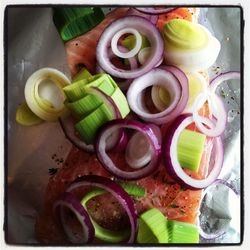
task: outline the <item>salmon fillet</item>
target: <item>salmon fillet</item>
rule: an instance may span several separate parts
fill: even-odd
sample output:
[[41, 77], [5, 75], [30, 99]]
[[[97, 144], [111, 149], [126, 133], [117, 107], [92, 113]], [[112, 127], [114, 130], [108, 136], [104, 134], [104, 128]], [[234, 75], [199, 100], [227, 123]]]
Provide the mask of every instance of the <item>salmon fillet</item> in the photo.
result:
[[[112, 177], [101, 165], [94, 154], [89, 154], [78, 149], [73, 146], [64, 165], [55, 175], [50, 178], [46, 191], [44, 206], [42, 211], [35, 225], [36, 236], [39, 241], [46, 244], [60, 244], [69, 243], [62, 230], [54, 218], [52, 208], [54, 203], [73, 181], [78, 177], [93, 174], [108, 177]], [[196, 191], [183, 188], [178, 184], [167, 174], [165, 166], [161, 165], [159, 171], [152, 176], [147, 177], [136, 182], [137, 184], [142, 186], [146, 189], [147, 193], [146, 197], [135, 199], [136, 208], [139, 214], [149, 208], [158, 207], [167, 218], [192, 223], [196, 223], [197, 218], [200, 205], [201, 193], [200, 189]], [[103, 30], [114, 20], [127, 14], [129, 8], [119, 8], [109, 14], [102, 23], [89, 32], [66, 43], [65, 46], [68, 58], [68, 62], [72, 76], [76, 74], [81, 66], [85, 66], [90, 72], [95, 72], [96, 62], [96, 46], [99, 38]], [[203, 178], [207, 173], [208, 166], [213, 143], [207, 139], [198, 174], [187, 170], [185, 171], [196, 179]], [[111, 212], [115, 211], [115, 204], [112, 209], [108, 206], [108, 202], [104, 200], [105, 207], [92, 214], [97, 218], [101, 218], [104, 222], [112, 217]], [[119, 165], [127, 165], [122, 155], [116, 153], [111, 156]], [[179, 15], [187, 15], [187, 19], [191, 17], [182, 8], [174, 14], [169, 15], [168, 18], [174, 18]], [[200, 112], [204, 115], [209, 115], [209, 109], [205, 105]], [[189, 129], [198, 130], [195, 126], [191, 125]], [[161, 26], [166, 17], [160, 19]], [[121, 215], [124, 211], [118, 211]], [[166, 131], [163, 127], [162, 132]]]

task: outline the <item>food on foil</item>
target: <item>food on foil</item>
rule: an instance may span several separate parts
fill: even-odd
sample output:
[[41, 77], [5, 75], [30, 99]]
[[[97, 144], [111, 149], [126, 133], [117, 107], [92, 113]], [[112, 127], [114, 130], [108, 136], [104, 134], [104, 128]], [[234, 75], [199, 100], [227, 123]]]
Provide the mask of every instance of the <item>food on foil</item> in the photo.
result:
[[239, 195], [233, 186], [224, 180], [217, 180], [222, 168], [224, 153], [222, 135], [226, 127], [227, 113], [221, 98], [215, 91], [222, 82], [231, 79], [240, 79], [240, 73], [236, 71], [225, 72], [209, 80], [208, 69], [215, 63], [221, 48], [219, 40], [205, 27], [198, 23], [199, 8], [117, 8], [105, 15], [100, 7], [83, 7], [65, 8], [59, 7], [53, 9], [53, 21], [64, 44], [72, 79], [68, 79], [63, 72], [50, 68], [44, 68], [32, 73], [25, 86], [25, 101], [16, 111], [16, 121], [25, 126], [37, 125], [42, 122], [59, 122], [66, 138], [72, 143], [72, 148], [63, 166], [49, 179], [43, 209], [36, 221], [35, 229], [37, 240], [41, 243], [51, 244], [160, 243], [199, 243], [200, 236], [206, 239], [214, 239], [226, 233], [221, 231], [211, 234], [204, 232], [199, 224], [199, 210], [206, 190], [213, 185], [223, 185]]

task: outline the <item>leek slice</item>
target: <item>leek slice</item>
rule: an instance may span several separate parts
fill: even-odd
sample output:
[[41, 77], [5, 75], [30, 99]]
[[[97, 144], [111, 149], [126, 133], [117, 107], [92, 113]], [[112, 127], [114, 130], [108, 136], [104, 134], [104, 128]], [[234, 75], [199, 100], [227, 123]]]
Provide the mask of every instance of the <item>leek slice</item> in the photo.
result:
[[81, 118], [88, 115], [89, 114], [99, 107], [102, 103], [102, 101], [99, 97], [94, 95], [89, 94], [75, 102], [66, 102], [65, 104], [72, 112], [76, 117]]
[[85, 68], [83, 68], [80, 72], [76, 74], [72, 81], [72, 83], [76, 82], [80, 80], [86, 79], [92, 76], [89, 71]]
[[168, 220], [168, 225], [169, 239], [169, 243], [198, 243], [199, 241], [199, 231], [196, 225], [188, 223], [172, 220]]
[[69, 112], [67, 108], [65, 107], [64, 102], [66, 98], [62, 89], [70, 82], [68, 78], [61, 72], [55, 69], [49, 68], [43, 68], [33, 73], [28, 79], [26, 83], [24, 93], [25, 91], [25, 97], [27, 104], [32, 112], [42, 119], [48, 121], [56, 121], [60, 117], [66, 116]]
[[105, 16], [101, 8], [97, 7], [93, 7], [89, 8], [85, 7], [63, 8], [62, 7], [58, 8], [54, 8], [53, 15], [53, 20], [56, 27], [60, 35], [62, 40], [65, 42], [81, 35], [84, 34], [92, 29], [102, 21], [105, 17]]
[[168, 232], [167, 223], [168, 223], [166, 218], [158, 209], [154, 208], [153, 208], [149, 210], [140, 215], [139, 220], [139, 229], [137, 238], [137, 242], [140, 243], [168, 243]]
[[106, 74], [97, 74], [97, 75], [87, 78], [77, 81], [69, 85], [64, 88], [64, 92], [67, 97], [68, 101], [72, 101], [70, 102], [76, 101], [85, 96], [87, 95], [86, 90], [91, 87], [96, 87], [98, 88], [108, 95], [111, 95], [117, 86], [113, 79], [108, 75]]
[[93, 143], [93, 141], [97, 132], [97, 131], [102, 125], [103, 124], [108, 121], [114, 119], [114, 115], [112, 111], [108, 109], [106, 105], [104, 104], [103, 104], [75, 125], [75, 129], [77, 130], [84, 141], [85, 143], [89, 144]]
[[204, 148], [206, 137], [205, 135], [197, 132], [186, 129], [184, 129], [180, 135], [177, 147], [178, 147], [177, 152], [178, 159], [180, 163], [180, 164], [183, 168], [187, 168], [193, 171], [198, 172]]
[[[136, 39], [134, 35], [130, 35], [126, 37], [126, 38], [122, 40], [121, 44], [129, 50], [131, 50], [135, 47]], [[148, 40], [146, 36], [142, 35], [141, 36], [142, 40], [141, 49], [146, 48], [144, 47], [149, 47], [151, 46], [149, 41]]]
[[[91, 218], [92, 223], [95, 229], [95, 237], [106, 242], [118, 243], [127, 239], [129, 235], [129, 230], [116, 231], [112, 231], [104, 228], [99, 225], [96, 221]], [[141, 197], [145, 196], [145, 190], [144, 188], [132, 183], [124, 182], [118, 182], [129, 195], [137, 197]], [[88, 201], [97, 196], [107, 193], [104, 189], [96, 188], [84, 196], [82, 200], [81, 199], [81, 203], [87, 210], [87, 205], [86, 205]]]
[[28, 103], [22, 103], [18, 108], [16, 114], [16, 119], [17, 123], [18, 123], [24, 126], [30, 126], [39, 124], [43, 122], [43, 120], [41, 119], [32, 112], [29, 108], [27, 104]]

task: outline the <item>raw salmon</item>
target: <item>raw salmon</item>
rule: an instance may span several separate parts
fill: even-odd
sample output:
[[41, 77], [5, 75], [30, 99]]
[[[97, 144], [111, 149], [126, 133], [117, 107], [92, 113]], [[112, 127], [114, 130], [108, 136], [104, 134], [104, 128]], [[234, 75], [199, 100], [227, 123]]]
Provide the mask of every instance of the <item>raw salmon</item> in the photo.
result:
[[157, 27], [161, 30], [162, 30], [165, 24], [169, 21], [173, 19], [184, 19], [188, 21], [192, 21], [193, 19], [193, 14], [194, 14], [192, 10], [191, 9], [193, 8], [178, 8], [168, 13], [159, 15], [158, 21], [157, 23]]
[[[52, 208], [54, 203], [67, 188], [72, 181], [81, 176], [93, 174], [102, 176], [111, 177], [109, 173], [101, 166], [95, 155], [83, 152], [73, 146], [64, 165], [55, 175], [50, 178], [46, 191], [44, 207], [37, 221], [35, 226], [37, 238], [40, 242], [50, 244], [61, 244], [68, 243], [64, 233], [61, 228], [56, 222], [52, 212]], [[152, 207], [156, 207], [160, 209], [165, 216], [171, 219], [192, 223], [196, 223], [196, 221], [199, 209], [201, 196], [201, 191], [196, 191], [183, 188], [172, 179], [167, 173], [165, 166], [161, 165], [159, 171], [152, 176], [150, 176], [136, 182], [137, 184], [142, 186], [146, 189], [147, 193], [146, 197], [135, 199], [136, 210], [140, 213]], [[85, 66], [94, 73], [96, 64], [95, 60], [96, 56], [96, 45], [101, 33], [107, 25], [117, 18], [126, 15], [128, 8], [119, 8], [109, 14], [103, 22], [91, 31], [65, 44], [68, 57], [68, 63], [73, 77], [76, 74], [80, 65]], [[97, 201], [103, 204], [102, 209], [95, 209], [95, 200], [90, 205], [90, 209], [93, 208], [92, 215], [99, 220], [101, 224], [110, 225], [114, 228], [116, 224], [122, 224], [126, 225], [126, 221], [121, 221], [126, 217], [120, 207], [109, 196], [109, 201], [102, 202], [102, 197]], [[207, 140], [200, 166], [199, 173], [195, 173], [187, 170], [188, 173], [195, 178], [203, 178], [206, 174], [208, 167], [212, 146], [211, 141]], [[187, 8], [180, 8], [175, 11], [175, 15], [169, 13], [167, 19], [175, 18], [179, 15], [186, 19], [190, 19], [190, 15], [187, 12]], [[112, 158], [121, 165], [126, 165], [123, 154], [113, 153]], [[157, 25], [161, 25], [166, 18], [162, 14]], [[209, 111], [206, 106], [201, 112], [206, 115]], [[191, 129], [196, 130], [195, 125]], [[115, 219], [112, 222], [111, 218]], [[118, 215], [117, 218], [114, 214]]]

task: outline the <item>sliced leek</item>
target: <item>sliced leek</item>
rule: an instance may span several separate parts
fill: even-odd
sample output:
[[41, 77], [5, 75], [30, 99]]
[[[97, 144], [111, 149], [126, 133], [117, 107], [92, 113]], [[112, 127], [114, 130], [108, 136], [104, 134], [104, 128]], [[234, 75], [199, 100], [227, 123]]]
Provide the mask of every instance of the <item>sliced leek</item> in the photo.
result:
[[43, 120], [41, 119], [32, 112], [29, 108], [27, 104], [28, 103], [22, 103], [18, 108], [16, 114], [16, 119], [17, 123], [18, 123], [24, 126], [30, 126], [39, 124], [43, 122]]
[[197, 132], [186, 129], [184, 129], [180, 135], [178, 142], [177, 149], [177, 154], [180, 164], [183, 168], [187, 168], [193, 171], [198, 172], [202, 156], [204, 149], [206, 139], [206, 135]]
[[81, 118], [89, 114], [99, 107], [102, 103], [102, 101], [99, 97], [94, 95], [89, 94], [84, 97], [74, 102], [66, 102], [65, 104], [72, 112], [76, 117]]
[[59, 7], [53, 9], [53, 20], [56, 27], [60, 35], [62, 40], [65, 42], [81, 35], [91, 30], [103, 20], [105, 16], [101, 8], [97, 7], [81, 7], [67, 8]]
[[168, 243], [168, 237], [167, 220], [165, 216], [158, 209], [154, 208], [153, 208], [149, 210], [140, 215], [139, 220], [139, 228], [138, 232], [137, 241], [139, 243]]
[[89, 71], [85, 68], [83, 68], [80, 72], [75, 75], [72, 81], [72, 83], [76, 82], [80, 80], [86, 79], [92, 76]]
[[[126, 37], [126, 38], [122, 40], [121, 44], [129, 50], [132, 50], [135, 46], [136, 41], [136, 37], [134, 35], [130, 35]], [[149, 41], [148, 40], [146, 36], [142, 35], [141, 36], [142, 40], [141, 49], [143, 49], [143, 48], [151, 46]]]
[[117, 86], [116, 84], [110, 76], [106, 74], [97, 74], [97, 75], [80, 80], [73, 83], [69, 85], [64, 88], [64, 92], [67, 97], [68, 101], [72, 102], [76, 101], [85, 96], [87, 95], [86, 90], [91, 87], [97, 87], [101, 90], [108, 95], [111, 95]]
[[199, 241], [199, 232], [197, 226], [193, 224], [183, 222], [172, 220], [168, 220], [168, 225], [169, 239], [169, 243], [198, 243]]
[[101, 125], [110, 120], [114, 119], [113, 112], [110, 110], [108, 108], [105, 104], [103, 104], [75, 125], [75, 129], [77, 130], [84, 141], [84, 142], [88, 144], [92, 144], [98, 129], [102, 126]]
[[60, 117], [66, 116], [69, 112], [67, 108], [65, 107], [64, 102], [66, 98], [62, 89], [71, 82], [69, 80], [62, 72], [52, 68], [42, 68], [31, 75], [28, 79], [26, 83], [24, 92], [26, 101], [28, 106], [33, 113], [40, 118], [46, 121], [56, 121]]

